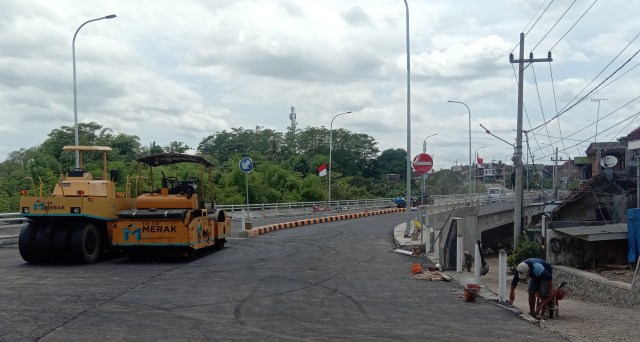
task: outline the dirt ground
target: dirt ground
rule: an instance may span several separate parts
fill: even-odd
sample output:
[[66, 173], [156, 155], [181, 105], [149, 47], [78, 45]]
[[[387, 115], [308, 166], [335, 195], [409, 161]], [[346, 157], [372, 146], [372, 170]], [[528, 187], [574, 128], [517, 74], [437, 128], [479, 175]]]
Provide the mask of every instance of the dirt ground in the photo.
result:
[[593, 270], [584, 270], [586, 271], [594, 273], [604, 277], [610, 280], [625, 282], [631, 284], [633, 279], [633, 277], [635, 270], [627, 269], [597, 269]]
[[[640, 308], [620, 308], [604, 304], [598, 304], [574, 299], [570, 296], [559, 302], [559, 316], [539, 322], [540, 327], [545, 330], [553, 332], [571, 341], [580, 342], [603, 341], [640, 341], [640, 329], [637, 324], [640, 320]], [[498, 257], [494, 258], [487, 258], [491, 271], [482, 278], [483, 284], [496, 293], [498, 288]], [[525, 284], [519, 284], [516, 291], [516, 301], [512, 305], [524, 313], [528, 312], [528, 297]], [[629, 276], [629, 270], [619, 270], [602, 270], [595, 272], [604, 276], [608, 275], [621, 278], [634, 276], [632, 271]], [[512, 276], [508, 276], [507, 283], [507, 288], [509, 288]]]

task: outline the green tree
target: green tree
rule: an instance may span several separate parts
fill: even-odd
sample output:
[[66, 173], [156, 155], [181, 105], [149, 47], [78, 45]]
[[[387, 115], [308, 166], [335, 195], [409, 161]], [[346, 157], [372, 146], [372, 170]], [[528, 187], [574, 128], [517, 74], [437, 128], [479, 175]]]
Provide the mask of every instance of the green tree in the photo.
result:
[[465, 192], [465, 185], [464, 181], [461, 176], [457, 173], [451, 170], [440, 170], [434, 173], [429, 173], [426, 183], [427, 192], [431, 194], [444, 194], [461, 193]]
[[406, 150], [399, 148], [394, 149], [389, 149], [385, 150], [377, 157], [377, 161], [376, 165], [378, 170], [379, 170], [380, 174], [395, 174], [406, 175], [407, 163], [407, 155]]
[[173, 142], [168, 143], [170, 144], [164, 147], [164, 151], [168, 153], [184, 153], [190, 149], [190, 147], [182, 142], [173, 141]]

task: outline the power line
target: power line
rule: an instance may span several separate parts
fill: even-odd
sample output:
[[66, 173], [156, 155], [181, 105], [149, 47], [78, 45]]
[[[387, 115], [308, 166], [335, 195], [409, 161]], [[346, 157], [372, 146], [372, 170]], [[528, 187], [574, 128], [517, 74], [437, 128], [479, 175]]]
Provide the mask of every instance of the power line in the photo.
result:
[[[606, 132], [625, 122], [636, 118], [640, 115], [640, 111], [631, 116], [616, 123], [611, 126], [600, 133]], [[639, 96], [619, 107], [615, 110], [601, 118], [601, 120], [606, 118], [614, 114], [623, 108], [627, 106], [640, 98]], [[584, 143], [591, 143], [591, 139], [595, 137], [595, 133], [594, 135], [588, 137], [577, 143], [567, 147], [567, 150], [573, 147], [580, 145]], [[590, 126], [594, 125], [594, 122], [585, 126], [573, 133], [567, 136], [567, 138], [577, 134], [583, 131]], [[543, 152], [543, 149], [540, 149], [533, 152]], [[547, 157], [551, 155], [546, 155]]]
[[612, 80], [608, 83], [603, 86], [595, 92], [593, 93], [594, 95], [596, 94], [616, 81], [621, 78], [634, 69], [639, 66], [640, 66], [640, 62], [630, 68], [622, 74]]
[[[624, 104], [611, 112], [599, 119], [602, 120], [612, 115], [634, 102], [640, 99], [640, 96], [638, 96]], [[564, 139], [567, 139], [583, 131], [591, 126], [595, 124], [596, 123], [590, 123], [585, 126], [566, 136]], [[581, 143], [575, 144], [566, 148], [567, 150], [572, 147], [576, 146], [582, 143], [590, 141], [589, 139], [585, 140], [584, 139]], [[542, 151], [542, 149], [539, 149], [534, 152]], [[535, 132], [534, 135], [535, 137]]]
[[557, 118], [563, 114], [570, 110], [590, 96], [602, 85], [613, 76], [620, 70], [630, 62], [640, 51], [638, 50], [626, 61], [617, 69], [610, 75], [601, 82], [593, 89], [584, 96], [578, 101], [573, 104], [569, 107], [565, 109], [561, 112], [557, 114], [552, 118], [533, 128], [533, 130], [536, 130], [543, 126], [547, 125], [551, 121]]
[[553, 2], [555, 0], [551, 0], [547, 6], [536, 20], [525, 34], [525, 36], [529, 34], [529, 33], [542, 17], [546, 12]]
[[531, 51], [535, 51], [535, 50], [539, 45], [555, 27], [562, 19], [565, 15], [573, 6], [575, 4], [577, 0], [574, 0], [565, 11], [558, 19], [554, 24], [540, 40], [534, 47]]
[[[534, 64], [531, 64], [532, 69], [532, 73], [533, 75], [536, 88], [537, 96], [539, 101], [541, 113], [543, 118], [543, 121], [547, 121], [546, 120], [542, 103], [538, 85], [537, 78], [535, 73], [535, 69]], [[548, 126], [545, 126], [547, 134], [548, 135], [550, 135], [549, 131]], [[549, 138], [549, 143], [550, 141], [551, 146], [553, 146], [553, 144], [551, 144], [551, 138]]]
[[[545, 0], [536, 11], [529, 20], [527, 24], [525, 26], [520, 32], [523, 32], [528, 29], [527, 28], [531, 22], [537, 15], [541, 8], [543, 7], [547, 0]], [[520, 43], [518, 42], [515, 46], [511, 51], [510, 53], [513, 53]], [[517, 80], [517, 77], [516, 78]]]
[[[558, 113], [557, 99], [555, 89], [553, 74], [551, 63], [549, 63], [549, 67], [551, 80], [552, 89], [553, 93], [555, 110], [556, 114]], [[558, 118], [557, 122], [563, 148], [566, 151], [566, 149], [564, 143], [564, 139], [562, 139], [562, 131], [560, 123], [560, 119]], [[570, 155], [566, 152], [564, 152], [567, 155], [570, 159]]]
[[585, 90], [603, 73], [611, 66], [626, 49], [635, 41], [640, 34], [639, 32], [613, 59], [584, 87], [583, 88], [576, 96], [563, 107], [563, 110], [573, 101], [580, 96], [581, 93]]
[[[617, 123], [616, 123], [603, 131], [604, 132], [608, 131], [625, 122], [630, 120], [634, 120], [640, 116], [640, 112], [637, 112], [631, 116]], [[591, 139], [595, 137], [595, 134], [591, 136], [586, 138], [582, 143], [590, 142]], [[581, 144], [580, 142], [569, 147], [570, 148]], [[552, 155], [553, 154], [548, 154], [542, 158], [546, 158]]]
[[569, 29], [551, 48], [550, 51], [554, 49], [563, 38], [571, 31], [586, 14], [595, 4], [598, 0], [594, 0], [594, 1], [587, 9], [578, 19]]

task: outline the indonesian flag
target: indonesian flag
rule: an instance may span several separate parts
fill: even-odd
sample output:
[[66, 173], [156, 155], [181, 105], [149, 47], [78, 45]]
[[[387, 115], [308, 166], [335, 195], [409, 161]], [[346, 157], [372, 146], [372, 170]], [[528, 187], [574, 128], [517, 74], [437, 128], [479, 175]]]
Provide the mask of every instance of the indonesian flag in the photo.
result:
[[477, 163], [480, 165], [484, 164], [483, 163], [483, 158], [479, 157], [479, 155], [477, 155]]
[[327, 174], [327, 165], [328, 164], [324, 163], [318, 167], [317, 170], [320, 177], [326, 176]]

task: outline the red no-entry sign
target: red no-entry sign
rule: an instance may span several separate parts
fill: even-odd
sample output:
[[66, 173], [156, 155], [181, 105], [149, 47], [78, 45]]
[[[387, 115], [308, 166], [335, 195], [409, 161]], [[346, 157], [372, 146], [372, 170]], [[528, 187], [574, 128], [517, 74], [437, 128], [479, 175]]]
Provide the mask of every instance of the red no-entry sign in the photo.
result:
[[432, 157], [428, 154], [424, 153], [421, 153], [414, 157], [412, 164], [415, 171], [419, 173], [427, 173], [432, 170], [433, 165], [433, 161]]

